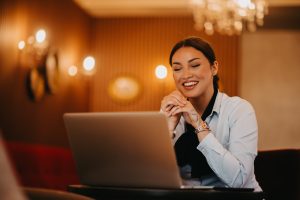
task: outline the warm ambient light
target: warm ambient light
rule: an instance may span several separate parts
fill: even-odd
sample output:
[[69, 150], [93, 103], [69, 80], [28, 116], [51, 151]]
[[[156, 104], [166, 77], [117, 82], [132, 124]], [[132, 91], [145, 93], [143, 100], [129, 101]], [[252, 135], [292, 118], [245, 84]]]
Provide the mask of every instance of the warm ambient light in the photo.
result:
[[94, 70], [95, 64], [95, 60], [92, 56], [88, 56], [84, 59], [83, 64], [84, 69], [86, 72], [90, 72]]
[[46, 37], [46, 33], [44, 29], [41, 29], [37, 31], [35, 37], [36, 41], [39, 43], [41, 43], [45, 41]]
[[158, 79], [163, 79], [167, 77], [167, 68], [163, 65], [158, 65], [155, 70], [155, 74]]
[[25, 43], [22, 39], [20, 42], [19, 40], [18, 47], [19, 51], [20, 50], [24, 49], [26, 44]]
[[252, 32], [256, 30], [256, 26], [263, 26], [264, 15], [268, 13], [268, 9], [267, 0], [202, 0], [190, 0], [190, 4], [192, 9], [195, 23], [196, 30], [203, 30], [206, 34], [211, 35], [215, 32], [228, 35], [239, 34], [246, 28], [248, 30]]
[[25, 40], [20, 40], [18, 43], [18, 49], [23, 52], [23, 57], [25, 56], [28, 63], [24, 63], [22, 64], [29, 65], [34, 65], [36, 66], [43, 63], [38, 63], [40, 62], [44, 62], [46, 58], [47, 54], [49, 50], [49, 44], [46, 37], [46, 32], [44, 29], [40, 29], [34, 34], [36, 35], [31, 35]]
[[29, 98], [35, 102], [39, 102], [47, 91], [50, 94], [54, 94], [58, 86], [58, 75], [59, 71], [58, 60], [58, 56], [56, 50], [53, 50], [50, 46], [46, 36], [46, 31], [43, 29], [39, 29], [34, 35], [30, 35], [24, 40], [20, 40], [18, 43], [18, 48], [20, 51], [20, 65], [26, 67], [28, 71], [26, 74], [26, 85]]
[[111, 98], [117, 102], [120, 103], [129, 103], [135, 100], [139, 95], [141, 91], [141, 86], [138, 80], [133, 77], [124, 75], [126, 76], [119, 76], [109, 82], [108, 92]]
[[73, 65], [69, 67], [68, 70], [68, 74], [71, 76], [76, 76], [76, 75], [78, 71], [77, 67], [74, 65]]

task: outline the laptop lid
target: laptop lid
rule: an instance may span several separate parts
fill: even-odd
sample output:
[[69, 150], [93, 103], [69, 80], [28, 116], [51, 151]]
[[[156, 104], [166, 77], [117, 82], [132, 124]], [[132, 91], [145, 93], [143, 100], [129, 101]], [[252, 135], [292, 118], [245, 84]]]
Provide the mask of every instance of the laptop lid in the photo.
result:
[[145, 187], [150, 188], [180, 188], [181, 181], [171, 140], [169, 136], [166, 118], [162, 113], [156, 112], [101, 112], [99, 113], [68, 113], [64, 114], [64, 120], [69, 139], [70, 144], [74, 157], [81, 183], [86, 185], [99, 186]]

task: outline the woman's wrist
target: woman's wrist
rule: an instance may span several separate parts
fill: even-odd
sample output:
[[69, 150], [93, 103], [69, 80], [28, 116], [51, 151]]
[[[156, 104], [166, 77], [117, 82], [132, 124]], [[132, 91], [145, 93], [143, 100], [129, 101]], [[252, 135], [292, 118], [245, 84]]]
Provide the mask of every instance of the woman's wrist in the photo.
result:
[[198, 124], [194, 127], [195, 129], [195, 133], [198, 134], [199, 132], [206, 131], [210, 131], [210, 129], [208, 125], [205, 121], [201, 120], [200, 119], [200, 123], [199, 121]]
[[202, 141], [207, 134], [208, 136], [208, 134], [210, 131], [210, 129], [208, 125], [205, 121], [201, 120], [198, 124], [197, 128], [196, 126], [195, 129], [195, 133], [198, 137], [199, 141]]

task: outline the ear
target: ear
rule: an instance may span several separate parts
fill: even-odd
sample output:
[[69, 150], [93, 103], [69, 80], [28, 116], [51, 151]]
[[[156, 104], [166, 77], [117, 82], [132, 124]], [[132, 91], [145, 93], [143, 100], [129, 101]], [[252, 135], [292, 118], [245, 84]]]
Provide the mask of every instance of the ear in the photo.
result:
[[211, 66], [212, 74], [213, 76], [217, 75], [218, 71], [218, 66], [219, 68], [218, 64], [219, 65], [217, 61], [214, 61], [213, 65]]

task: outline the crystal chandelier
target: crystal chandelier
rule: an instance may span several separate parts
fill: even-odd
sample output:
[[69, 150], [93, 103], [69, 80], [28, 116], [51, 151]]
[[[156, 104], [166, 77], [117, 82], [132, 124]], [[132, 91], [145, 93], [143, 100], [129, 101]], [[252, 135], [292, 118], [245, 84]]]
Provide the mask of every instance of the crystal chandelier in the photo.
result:
[[240, 34], [245, 27], [246, 26], [248, 30], [252, 32], [256, 30], [256, 25], [260, 26], [264, 25], [263, 24], [264, 15], [267, 14], [267, 2], [264, 0], [191, 0], [191, 6], [193, 11], [193, 15], [195, 23], [195, 29], [200, 31], [203, 30], [206, 34], [211, 35], [216, 31], [222, 34], [231, 35]]

